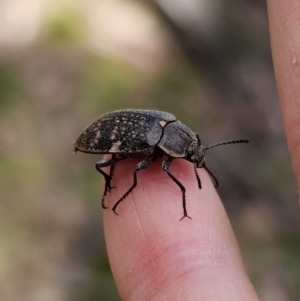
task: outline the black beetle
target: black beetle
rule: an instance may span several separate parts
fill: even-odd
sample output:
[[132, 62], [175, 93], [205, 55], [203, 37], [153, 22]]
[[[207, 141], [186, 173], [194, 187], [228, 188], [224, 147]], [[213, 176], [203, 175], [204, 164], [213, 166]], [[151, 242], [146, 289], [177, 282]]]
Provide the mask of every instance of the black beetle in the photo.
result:
[[[196, 177], [199, 189], [201, 189], [201, 182], [196, 169], [201, 167], [205, 168], [215, 183], [215, 187], [219, 186], [216, 178], [205, 165], [205, 150], [221, 145], [240, 143], [248, 143], [248, 140], [233, 140], [215, 144], [207, 147], [202, 146], [199, 136], [191, 131], [187, 126], [178, 121], [174, 115], [166, 112], [151, 110], [128, 109], [110, 112], [101, 116], [88, 126], [80, 135], [75, 143], [74, 154], [78, 151], [94, 154], [112, 154], [112, 159], [101, 160], [96, 163], [96, 169], [102, 174], [105, 179], [105, 187], [102, 199], [102, 207], [107, 208], [104, 203], [106, 194], [112, 189], [111, 183], [113, 175], [114, 166], [116, 163], [129, 157], [147, 157], [137, 164], [133, 176], [133, 184], [123, 196], [117, 201], [112, 209], [116, 215], [116, 207], [130, 194], [137, 184], [137, 172], [148, 167], [160, 157], [165, 155], [168, 158], [163, 161], [162, 168], [168, 175], [179, 187], [182, 193], [182, 197], [184, 217], [190, 218], [187, 213], [186, 207], [185, 188], [170, 172], [170, 168], [173, 160], [177, 158], [185, 159], [193, 163]], [[100, 169], [111, 166], [109, 175]]]

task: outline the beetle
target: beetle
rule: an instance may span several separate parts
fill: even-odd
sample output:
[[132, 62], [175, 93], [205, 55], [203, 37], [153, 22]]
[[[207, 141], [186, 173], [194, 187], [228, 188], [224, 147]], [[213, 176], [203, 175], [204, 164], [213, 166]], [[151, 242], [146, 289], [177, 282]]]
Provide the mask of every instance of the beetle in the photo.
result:
[[[115, 164], [125, 159], [132, 157], [138, 157], [145, 158], [136, 165], [133, 175], [133, 182], [130, 188], [126, 192], [115, 204], [112, 209], [114, 213], [118, 215], [116, 211], [118, 206], [133, 190], [137, 185], [137, 172], [147, 168], [152, 164], [160, 157], [167, 156], [162, 164], [162, 168], [181, 190], [182, 194], [183, 216], [181, 220], [186, 217], [192, 219], [187, 215], [186, 204], [185, 188], [181, 183], [170, 171], [171, 166], [174, 159], [183, 159], [187, 160], [193, 164], [196, 178], [199, 189], [201, 189], [201, 181], [196, 168], [203, 168], [207, 171], [214, 182], [214, 186], [218, 187], [219, 184], [216, 178], [206, 166], [205, 161], [205, 151], [214, 147], [227, 144], [248, 143], [248, 140], [232, 140], [219, 143], [206, 147], [202, 146], [199, 136], [193, 132], [173, 115], [166, 112], [152, 110], [130, 109], [110, 112], [101, 116], [91, 123], [78, 137], [74, 145], [74, 154], [78, 151], [85, 153], [96, 154], [112, 154], [111, 158], [98, 161], [95, 165], [96, 169], [101, 173], [105, 180], [105, 186], [102, 198], [102, 207], [106, 210], [105, 201], [105, 197], [112, 189], [111, 183]], [[102, 169], [104, 167], [110, 167], [109, 174], [105, 173]]]

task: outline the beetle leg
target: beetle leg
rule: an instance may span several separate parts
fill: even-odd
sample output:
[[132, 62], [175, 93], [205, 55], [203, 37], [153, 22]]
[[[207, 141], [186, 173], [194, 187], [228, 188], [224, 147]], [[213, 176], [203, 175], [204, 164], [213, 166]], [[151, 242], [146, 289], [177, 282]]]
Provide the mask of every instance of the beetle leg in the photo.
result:
[[115, 164], [116, 163], [119, 161], [116, 161], [116, 154], [112, 154], [112, 158], [110, 159], [115, 160], [114, 164], [112, 166], [111, 164], [109, 177], [110, 179], [108, 187], [108, 192], [109, 192], [116, 186], [111, 187], [110, 182], [112, 180]]
[[[111, 159], [103, 160], [96, 162], [95, 167], [97, 170], [98, 171], [101, 173], [105, 180], [105, 186], [102, 198], [102, 208], [105, 209], [107, 208], [104, 203], [106, 194], [111, 191], [114, 187], [111, 187], [111, 182], [113, 174], [114, 169], [114, 165], [118, 162], [123, 160], [127, 158], [125, 157], [123, 157], [116, 159], [116, 155], [114, 154], [113, 154]], [[101, 168], [106, 167], [110, 167], [108, 166], [112, 167], [110, 169], [110, 173], [109, 175], [102, 170]]]
[[129, 195], [136, 186], [137, 184], [137, 172], [139, 171], [147, 168], [153, 163], [157, 160], [157, 156], [153, 156], [150, 160], [145, 160], [140, 162], [136, 165], [133, 177], [133, 183], [131, 187], [128, 190], [116, 203], [113, 207], [112, 209], [115, 214], [118, 215], [118, 214], [116, 211], [117, 206]]
[[163, 161], [162, 167], [163, 169], [168, 175], [179, 187], [182, 193], [182, 198], [183, 206], [184, 216], [179, 220], [181, 220], [186, 217], [187, 217], [190, 219], [192, 218], [188, 216], [186, 208], [186, 202], [185, 191], [186, 191], [184, 186], [171, 174], [169, 170], [171, 166], [172, 160], [173, 159], [169, 158], [168, 159]]
[[202, 166], [209, 174], [212, 179], [213, 179], [214, 183], [214, 187], [216, 187], [216, 189], [219, 185], [219, 183], [217, 179], [206, 166], [204, 163]]
[[201, 189], [202, 187], [200, 178], [197, 172], [197, 165], [198, 164], [194, 163], [194, 170], [196, 177], [198, 185], [198, 188]]

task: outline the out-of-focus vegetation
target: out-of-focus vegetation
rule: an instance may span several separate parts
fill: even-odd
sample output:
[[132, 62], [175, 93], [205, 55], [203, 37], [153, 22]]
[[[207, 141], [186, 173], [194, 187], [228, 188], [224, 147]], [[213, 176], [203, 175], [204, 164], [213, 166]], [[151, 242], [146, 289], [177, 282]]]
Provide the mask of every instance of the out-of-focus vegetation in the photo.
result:
[[99, 174], [93, 168], [96, 157], [82, 154], [71, 155], [74, 140], [83, 127], [99, 115], [115, 109], [132, 108], [150, 108], [169, 111], [200, 134], [203, 144], [207, 145], [228, 139], [248, 138], [251, 142], [248, 147], [229, 147], [210, 152], [207, 161], [221, 183], [219, 191], [232, 222], [252, 280], [263, 301], [300, 300], [300, 239], [296, 184], [291, 169], [277, 97], [270, 54], [265, 1], [227, 0], [201, 1], [108, 1], [59, 1], [19, 0], [1, 0], [0, 5], [0, 180], [0, 301], [42, 300], [46, 301], [87, 300], [119, 300], [110, 271], [105, 249], [101, 219]]

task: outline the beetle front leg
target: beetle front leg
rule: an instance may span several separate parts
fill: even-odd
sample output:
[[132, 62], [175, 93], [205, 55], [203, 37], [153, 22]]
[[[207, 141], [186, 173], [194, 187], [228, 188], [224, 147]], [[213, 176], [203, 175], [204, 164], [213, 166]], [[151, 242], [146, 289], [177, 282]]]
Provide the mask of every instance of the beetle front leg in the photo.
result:
[[[116, 155], [114, 154], [113, 154], [111, 159], [103, 160], [96, 162], [95, 167], [97, 170], [97, 171], [101, 173], [105, 180], [105, 186], [102, 198], [102, 208], [105, 209], [107, 208], [104, 203], [106, 194], [111, 191], [114, 187], [111, 187], [111, 182], [113, 174], [114, 168], [114, 164], [127, 158], [125, 157], [123, 157], [116, 159]], [[106, 167], [108, 167], [111, 166], [109, 175], [102, 170], [101, 168]]]
[[203, 167], [208, 173], [213, 180], [214, 182], [214, 186], [216, 189], [219, 185], [219, 183], [217, 179], [212, 173], [206, 166], [204, 163], [202, 167]]
[[198, 185], [198, 188], [201, 189], [202, 187], [201, 181], [199, 176], [197, 172], [197, 165], [198, 164], [194, 163], [194, 171]]
[[169, 170], [171, 166], [172, 160], [173, 159], [169, 158], [168, 159], [163, 161], [162, 167], [163, 169], [168, 175], [179, 187], [182, 193], [182, 198], [183, 206], [184, 216], [179, 220], [181, 220], [186, 217], [187, 217], [190, 219], [192, 218], [188, 216], [186, 208], [186, 202], [185, 191], [186, 191], [184, 186], [171, 174]]

